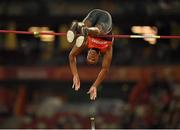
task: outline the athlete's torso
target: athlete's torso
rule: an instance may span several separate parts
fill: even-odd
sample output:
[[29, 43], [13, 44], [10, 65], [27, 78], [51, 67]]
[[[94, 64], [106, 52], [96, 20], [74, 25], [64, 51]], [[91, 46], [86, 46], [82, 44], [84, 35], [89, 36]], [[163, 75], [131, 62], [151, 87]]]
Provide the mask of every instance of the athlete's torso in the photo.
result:
[[87, 42], [87, 46], [90, 50], [90, 48], [94, 48], [99, 49], [101, 53], [104, 53], [109, 46], [112, 46], [113, 42], [112, 38], [111, 40], [108, 40], [104, 38], [100, 38], [88, 36]]

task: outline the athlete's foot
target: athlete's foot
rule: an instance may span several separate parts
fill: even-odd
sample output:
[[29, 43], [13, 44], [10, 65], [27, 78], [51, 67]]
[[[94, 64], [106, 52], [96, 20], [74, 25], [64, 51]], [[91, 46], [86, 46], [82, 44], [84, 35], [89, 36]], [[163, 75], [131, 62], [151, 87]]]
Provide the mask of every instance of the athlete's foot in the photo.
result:
[[88, 34], [88, 28], [86, 27], [82, 27], [81, 30], [81, 34], [78, 38], [77, 36], [76, 43], [77, 48], [78, 47], [81, 47], [83, 43], [84, 43], [87, 38]]
[[76, 36], [76, 31], [78, 26], [78, 22], [77, 21], [73, 21], [71, 26], [69, 30], [67, 32], [67, 41], [70, 43], [72, 43], [74, 40]]

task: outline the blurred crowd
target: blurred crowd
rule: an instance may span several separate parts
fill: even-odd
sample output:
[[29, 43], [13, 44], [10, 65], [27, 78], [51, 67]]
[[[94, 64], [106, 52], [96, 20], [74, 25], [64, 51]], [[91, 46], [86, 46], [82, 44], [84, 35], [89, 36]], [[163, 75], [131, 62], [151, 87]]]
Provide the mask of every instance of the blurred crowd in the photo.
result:
[[[91, 122], [90, 117], [95, 117], [96, 128], [114, 128], [112, 129], [121, 128], [160, 128], [158, 129], [167, 128], [180, 128], [180, 115], [179, 111], [180, 107], [179, 92], [179, 85], [157, 74], [150, 79], [146, 78], [142, 78], [142, 81], [132, 84], [128, 84], [128, 83], [117, 86], [109, 84], [103, 87], [102, 91], [99, 92], [99, 96], [97, 100], [93, 102], [87, 101], [89, 100], [82, 101], [83, 96], [81, 92], [77, 95], [71, 90], [60, 90], [64, 87], [55, 88], [51, 84], [51, 88], [41, 87], [41, 89], [37, 89], [37, 87], [33, 87], [33, 89], [28, 87], [27, 92], [23, 98], [22, 94], [20, 97], [16, 94], [20, 92], [14, 87], [5, 87], [1, 86], [0, 89], [0, 128], [42, 128], [40, 129], [48, 128], [70, 128], [85, 129], [91, 128]], [[20, 98], [26, 99], [24, 104], [18, 99]], [[21, 111], [17, 111], [19, 104], [22, 106]], [[108, 91], [108, 88], [111, 88], [111, 91]], [[64, 88], [68, 88], [65, 84]]]

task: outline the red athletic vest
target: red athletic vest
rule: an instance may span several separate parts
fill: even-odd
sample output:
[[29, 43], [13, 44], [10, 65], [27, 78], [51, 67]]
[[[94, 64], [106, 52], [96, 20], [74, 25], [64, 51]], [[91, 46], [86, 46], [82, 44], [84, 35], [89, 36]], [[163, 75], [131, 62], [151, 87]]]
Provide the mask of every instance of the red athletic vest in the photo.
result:
[[88, 43], [88, 48], [95, 48], [100, 49], [100, 52], [105, 52], [106, 50], [109, 46], [110, 45], [112, 44], [112, 41], [105, 40], [101, 38], [96, 38], [88, 36], [87, 45]]

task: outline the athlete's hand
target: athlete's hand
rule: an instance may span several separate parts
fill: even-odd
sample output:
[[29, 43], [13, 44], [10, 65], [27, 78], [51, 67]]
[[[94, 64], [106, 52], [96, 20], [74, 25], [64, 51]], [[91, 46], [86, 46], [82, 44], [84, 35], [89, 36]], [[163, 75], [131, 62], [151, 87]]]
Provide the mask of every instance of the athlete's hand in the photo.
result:
[[75, 75], [73, 78], [73, 83], [72, 88], [76, 90], [74, 91], [78, 91], [80, 88], [80, 80], [78, 75]]
[[90, 98], [91, 100], [95, 100], [97, 96], [97, 88], [95, 86], [91, 86], [91, 87], [87, 93], [88, 94], [90, 94]]

